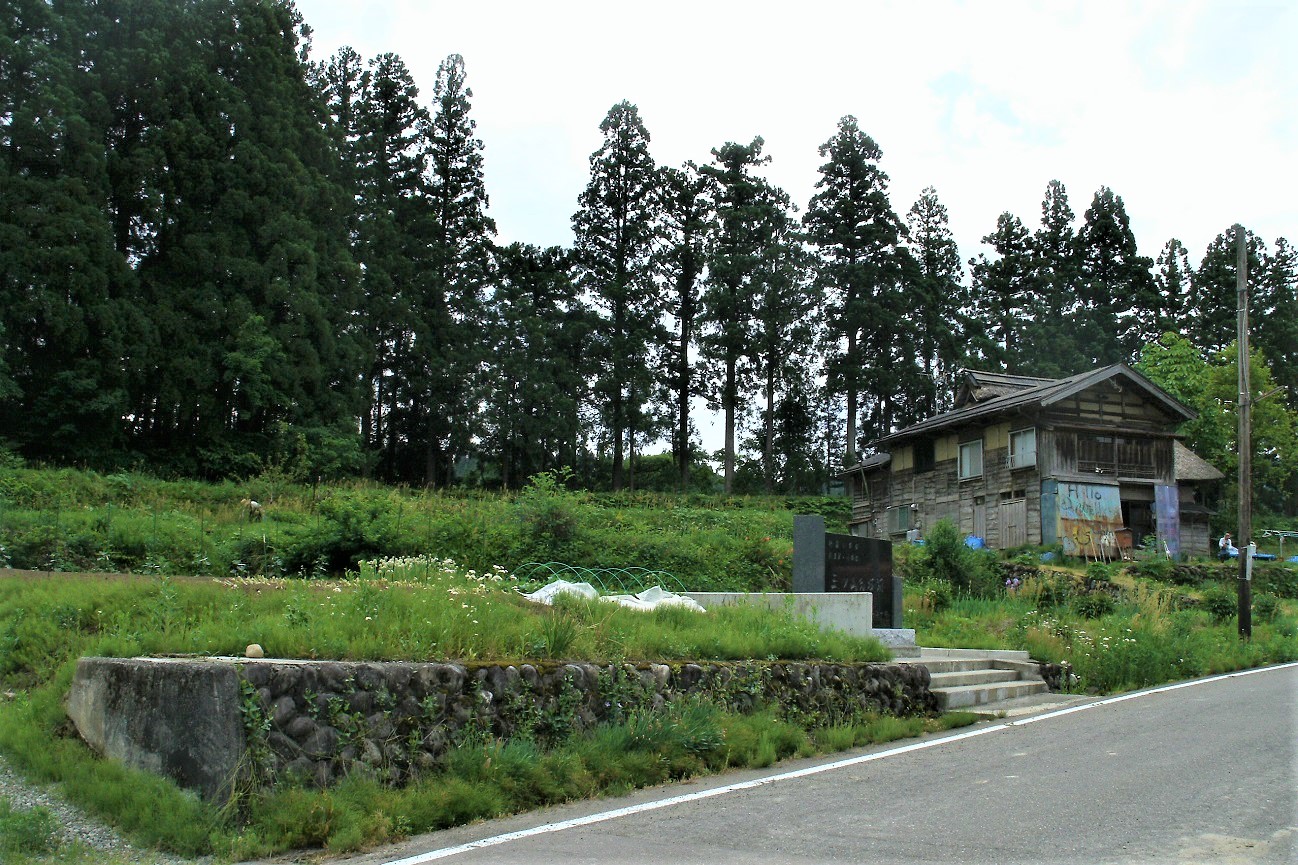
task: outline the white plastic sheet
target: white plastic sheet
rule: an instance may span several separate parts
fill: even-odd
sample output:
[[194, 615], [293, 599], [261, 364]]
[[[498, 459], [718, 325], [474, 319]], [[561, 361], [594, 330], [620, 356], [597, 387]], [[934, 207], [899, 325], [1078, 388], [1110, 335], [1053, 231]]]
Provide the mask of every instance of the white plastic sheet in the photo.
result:
[[561, 594], [567, 594], [614, 603], [633, 609], [648, 611], [661, 606], [678, 606], [704, 613], [704, 608], [691, 598], [667, 591], [660, 586], [655, 586], [636, 594], [613, 595], [600, 597], [596, 589], [587, 583], [575, 583], [563, 580], [556, 580], [531, 593], [523, 593], [523, 596], [535, 602], [550, 605], [554, 604], [554, 598]]

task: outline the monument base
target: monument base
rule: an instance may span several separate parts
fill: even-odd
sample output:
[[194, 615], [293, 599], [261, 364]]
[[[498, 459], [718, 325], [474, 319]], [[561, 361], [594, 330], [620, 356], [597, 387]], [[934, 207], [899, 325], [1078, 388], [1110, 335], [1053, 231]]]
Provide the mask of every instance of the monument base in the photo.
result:
[[835, 593], [725, 593], [683, 592], [684, 596], [693, 599], [706, 609], [743, 603], [761, 605], [773, 609], [789, 609], [796, 615], [816, 623], [823, 629], [838, 630], [853, 636], [869, 636], [878, 632], [871, 629], [873, 596], [867, 592]]
[[920, 651], [916, 644], [915, 629], [893, 628], [886, 629], [876, 628], [871, 630], [871, 635], [880, 641], [886, 648], [890, 649], [895, 657], [919, 657]]

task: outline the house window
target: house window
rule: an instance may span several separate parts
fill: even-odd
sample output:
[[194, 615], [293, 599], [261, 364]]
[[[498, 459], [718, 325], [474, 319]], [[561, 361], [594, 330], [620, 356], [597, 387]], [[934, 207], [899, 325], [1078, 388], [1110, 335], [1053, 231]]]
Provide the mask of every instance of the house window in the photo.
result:
[[959, 479], [965, 479], [981, 476], [983, 472], [983, 441], [979, 439], [971, 442], [962, 443], [959, 448]]
[[933, 439], [925, 439], [914, 442], [914, 451], [915, 469], [916, 473], [932, 471], [935, 467], [935, 448]]
[[1107, 474], [1139, 478], [1157, 478], [1158, 473], [1155, 461], [1154, 441], [1150, 439], [1139, 439], [1079, 433], [1077, 437], [1077, 469], [1083, 473]]
[[1022, 468], [1036, 465], [1037, 461], [1036, 434], [1035, 427], [1022, 430], [1011, 432], [1009, 443], [1009, 468]]
[[887, 525], [889, 534], [905, 534], [912, 526], [912, 509], [908, 506], [900, 506], [887, 509]]

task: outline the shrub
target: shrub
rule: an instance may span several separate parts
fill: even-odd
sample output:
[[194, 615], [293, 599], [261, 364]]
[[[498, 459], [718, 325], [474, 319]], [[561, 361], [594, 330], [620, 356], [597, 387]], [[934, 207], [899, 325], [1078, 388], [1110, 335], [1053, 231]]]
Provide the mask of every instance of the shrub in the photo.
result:
[[1208, 612], [1216, 623], [1225, 622], [1236, 615], [1238, 611], [1238, 594], [1221, 586], [1217, 585], [1209, 588], [1203, 593], [1202, 608]]
[[922, 582], [914, 588], [917, 599], [917, 611], [933, 614], [939, 613], [949, 608], [953, 600], [953, 592], [949, 583], [934, 581]]
[[1086, 579], [1088, 583], [1110, 583], [1113, 573], [1113, 567], [1109, 565], [1099, 562], [1091, 562], [1086, 569]]
[[1260, 622], [1274, 622], [1280, 609], [1279, 599], [1275, 595], [1268, 593], [1263, 593], [1252, 597], [1252, 611], [1254, 619]]
[[914, 576], [922, 579], [927, 577], [948, 583], [957, 590], [977, 595], [986, 595], [992, 593], [998, 582], [993, 568], [994, 554], [970, 549], [964, 542], [962, 536], [952, 521], [944, 519], [937, 522], [927, 533], [925, 546], [910, 553], [908, 562]]
[[565, 483], [571, 473], [566, 470], [541, 472], [531, 477], [527, 486], [519, 495], [517, 503], [521, 518], [535, 557], [551, 559], [561, 557], [560, 551], [578, 536], [579, 522], [575, 505], [578, 495], [566, 489]]
[[1073, 580], [1068, 575], [1050, 571], [1043, 571], [1025, 580], [1020, 590], [1020, 595], [1031, 602], [1039, 609], [1053, 609], [1067, 606], [1076, 592]]
[[15, 810], [7, 799], [0, 798], [0, 851], [19, 854], [41, 854], [54, 852], [58, 845], [58, 823], [47, 809], [40, 807], [29, 810]]
[[1088, 619], [1095, 619], [1112, 613], [1117, 605], [1111, 595], [1103, 591], [1086, 593], [1078, 597], [1073, 602], [1073, 609], [1081, 616]]
[[1179, 569], [1169, 560], [1160, 556], [1156, 556], [1138, 561], [1127, 569], [1136, 576], [1165, 582], [1169, 581], [1182, 582], [1176, 578]]

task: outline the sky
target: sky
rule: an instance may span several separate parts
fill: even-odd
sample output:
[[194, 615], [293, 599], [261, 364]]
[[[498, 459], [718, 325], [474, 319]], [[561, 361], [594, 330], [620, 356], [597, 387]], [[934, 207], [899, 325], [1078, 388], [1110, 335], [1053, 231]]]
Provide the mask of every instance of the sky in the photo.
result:
[[429, 105], [439, 63], [450, 53], [463, 55], [478, 134], [485, 144], [485, 179], [499, 241], [570, 246], [572, 214], [588, 178], [589, 155], [601, 145], [599, 125], [612, 105], [624, 99], [638, 105], [657, 163], [710, 162], [713, 147], [764, 137], [768, 178], [804, 210], [818, 179], [819, 147], [834, 134], [840, 117], [851, 114], [882, 149], [894, 209], [903, 216], [926, 186], [935, 186], [964, 260], [988, 249], [980, 242], [1007, 210], [1035, 229], [1047, 181], [1062, 181], [1079, 222], [1097, 189], [1106, 185], [1123, 197], [1141, 253], [1154, 258], [1172, 236], [1184, 242], [1195, 265], [1213, 238], [1238, 221], [1272, 244], [1277, 237], [1298, 238], [1298, 3], [1228, 2], [798, 2], [515, 2], [511, 0], [296, 0], [314, 34], [312, 57], [321, 61], [346, 44], [368, 59], [386, 51], [401, 55]]
[[[571, 217], [589, 177], [589, 157], [602, 143], [599, 125], [613, 105], [625, 99], [638, 106], [658, 164], [706, 163], [724, 143], [765, 140], [766, 176], [804, 210], [815, 190], [823, 145], [849, 113], [880, 147], [894, 208], [903, 218], [925, 187], [936, 187], [964, 261], [991, 250], [981, 242], [1007, 210], [1035, 231], [1047, 182], [1063, 182], [1079, 224], [1097, 189], [1106, 185], [1123, 198], [1141, 254], [1155, 258], [1170, 238], [1180, 239], [1196, 266], [1211, 241], [1238, 221], [1272, 245], [1278, 236], [1298, 243], [1298, 2], [1006, 2], [884, 2], [680, 0], [527, 0], [296, 0], [314, 34], [312, 58], [322, 60], [349, 44], [366, 60], [388, 51], [402, 56], [429, 106], [438, 66], [450, 53], [463, 55], [478, 135], [484, 143], [485, 180], [500, 243], [571, 246]], [[695, 412], [705, 448], [720, 447], [722, 433], [715, 413]]]

